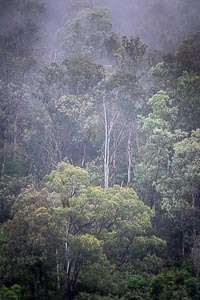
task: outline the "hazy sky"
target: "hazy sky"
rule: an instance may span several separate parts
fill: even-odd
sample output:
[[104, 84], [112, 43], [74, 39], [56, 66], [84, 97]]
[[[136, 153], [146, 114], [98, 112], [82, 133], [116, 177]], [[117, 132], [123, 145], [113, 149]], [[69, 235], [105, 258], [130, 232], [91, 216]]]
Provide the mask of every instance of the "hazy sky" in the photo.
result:
[[113, 23], [113, 30], [123, 34], [134, 35], [138, 35], [152, 48], [156, 48], [168, 46], [170, 47], [170, 43], [175, 44], [177, 40], [185, 37], [192, 32], [200, 29], [200, 20], [199, 16], [200, 12], [200, 0], [118, 0], [58, 0], [56, 1], [46, 0], [48, 9], [48, 19], [46, 24], [49, 28], [53, 29], [60, 25], [63, 21], [65, 16], [70, 17], [72, 11], [77, 11], [85, 6], [91, 6], [97, 4], [104, 5], [110, 9], [112, 13]]
[[[150, 48], [158, 49], [159, 48], [170, 50], [179, 42], [193, 32], [199, 30], [200, 32], [200, 0], [115, 0], [43, 0], [46, 4], [46, 15], [42, 20], [40, 26], [41, 30], [40, 31], [42, 43], [44, 48], [48, 48], [51, 44], [51, 40], [58, 28], [63, 24], [66, 19], [70, 19], [77, 11], [85, 7], [90, 7], [96, 4], [103, 5], [109, 8], [112, 14], [113, 24], [113, 31], [133, 36], [138, 35], [141, 39], [143, 41], [148, 44]], [[0, 0], [0, 31], [2, 32], [9, 29], [15, 28], [15, 22], [23, 22], [23, 16], [18, 13], [15, 9], [5, 10], [5, 7], [8, 7], [7, 0]], [[32, 17], [35, 20], [34, 14]]]

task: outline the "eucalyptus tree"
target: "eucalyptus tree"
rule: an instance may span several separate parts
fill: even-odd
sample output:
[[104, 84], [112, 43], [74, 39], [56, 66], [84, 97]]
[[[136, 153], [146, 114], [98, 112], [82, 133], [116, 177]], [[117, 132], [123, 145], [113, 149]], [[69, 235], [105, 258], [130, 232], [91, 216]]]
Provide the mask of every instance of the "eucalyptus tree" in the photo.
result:
[[159, 197], [159, 185], [167, 179], [170, 174], [172, 157], [173, 155], [173, 146], [175, 142], [180, 140], [187, 134], [179, 130], [175, 130], [174, 127], [177, 117], [177, 108], [172, 105], [172, 100], [165, 91], [160, 91], [149, 99], [148, 103], [153, 110], [146, 116], [139, 115], [138, 119], [139, 123], [140, 141], [140, 158], [137, 163], [135, 170], [135, 183], [137, 187], [137, 190], [143, 200], [151, 206], [154, 210], [156, 207], [156, 198]]
[[43, 1], [38, 0], [34, 1], [30, 0], [25, 1], [21, 0], [17, 1], [0, 1], [0, 13], [1, 17], [0, 24], [0, 55], [2, 59], [0, 64], [1, 68], [1, 73], [2, 79], [8, 83], [12, 82], [20, 85], [26, 82], [27, 84], [27, 78], [31, 73], [35, 73], [36, 69], [38, 69], [38, 65], [36, 60], [36, 56], [40, 56], [36, 52], [37, 45], [40, 38], [40, 28], [42, 19], [45, 13], [45, 6]]
[[37, 89], [35, 96], [41, 104], [49, 120], [48, 122], [50, 130], [51, 142], [54, 150], [52, 153], [52, 163], [55, 164], [66, 157], [73, 162], [80, 165], [85, 165], [88, 147], [93, 149], [92, 142], [93, 129], [95, 121], [95, 117], [92, 117], [92, 112], [94, 104], [92, 97], [93, 89], [104, 77], [104, 71], [103, 67], [91, 62], [79, 60], [66, 60], [61, 64], [54, 63], [42, 69], [38, 77]]
[[0, 179], [0, 224], [2, 224], [8, 220], [12, 218], [12, 208], [15, 203], [17, 200], [18, 195], [20, 194], [22, 189], [26, 188], [26, 186], [32, 184], [33, 178], [29, 177], [13, 177], [5, 176]]
[[171, 84], [171, 89], [176, 86], [177, 80], [183, 73], [184, 71], [190, 73], [199, 73], [199, 46], [200, 48], [199, 41], [200, 37], [199, 36], [199, 32], [190, 36], [186, 39], [178, 43], [176, 49], [175, 53], [170, 53], [163, 56], [162, 60], [156, 67], [151, 70], [156, 83], [159, 83], [158, 89], [166, 87], [170, 88]]
[[109, 184], [122, 183], [116, 181], [117, 173], [120, 172], [120, 159], [123, 159], [122, 167], [128, 179], [122, 177], [121, 180], [129, 184], [131, 180], [132, 164], [132, 140], [135, 136], [136, 132], [134, 126], [137, 114], [141, 111], [144, 106], [145, 93], [138, 81], [137, 77], [129, 73], [124, 72], [117, 72], [108, 77], [102, 87], [103, 91], [102, 102], [102, 108], [100, 107], [100, 103], [98, 104], [100, 113], [102, 109], [102, 115], [105, 133], [104, 152], [104, 167], [105, 185], [107, 190]]
[[181, 182], [179, 186], [181, 189], [183, 194], [186, 198], [192, 208], [198, 207], [200, 206], [199, 199], [199, 181], [200, 171], [199, 167], [200, 159], [200, 129], [196, 129], [198, 130], [192, 131], [191, 137], [186, 138], [179, 142], [174, 145], [175, 152], [173, 158], [173, 169], [176, 175], [175, 176], [177, 182]]
[[199, 121], [199, 109], [198, 111], [199, 103], [199, 74], [200, 70], [199, 65], [199, 52], [200, 38], [198, 33], [181, 42], [183, 43], [178, 44], [175, 54], [171, 54], [164, 56], [161, 62], [154, 66], [150, 69], [150, 74], [153, 81], [152, 88], [152, 92], [154, 93], [162, 89], [168, 91], [172, 95], [173, 99], [174, 105], [178, 108], [179, 112], [177, 119], [176, 128], [188, 131], [194, 130], [199, 127], [198, 119]]
[[[84, 170], [78, 167], [74, 167], [63, 162], [57, 165], [57, 169], [53, 171], [47, 176], [45, 180], [49, 193], [49, 199], [55, 196], [55, 192], [60, 198], [64, 207], [56, 211], [63, 216], [63, 225], [65, 229], [65, 271], [66, 293], [67, 299], [71, 299], [76, 290], [78, 281], [83, 277], [88, 275], [87, 265], [90, 264], [90, 272], [99, 263], [106, 268], [107, 262], [109, 260], [113, 268], [120, 269], [122, 265], [135, 259], [134, 252], [141, 243], [146, 245], [151, 240], [153, 246], [156, 242], [161, 248], [165, 246], [165, 242], [146, 233], [151, 226], [150, 220], [152, 215], [152, 211], [140, 201], [136, 194], [132, 189], [116, 187], [109, 189], [105, 192], [102, 188], [89, 186], [89, 174]], [[142, 253], [145, 257], [146, 252]]]
[[73, 19], [67, 22], [59, 29], [57, 33], [57, 37], [55, 55], [55, 59], [60, 61], [66, 59], [83, 59], [95, 61], [93, 60], [104, 57], [106, 53], [105, 50], [105, 43], [107, 36], [111, 34], [112, 24], [111, 15], [109, 11], [104, 7], [100, 7], [95, 7], [81, 10]]
[[177, 126], [188, 132], [190, 132], [199, 128], [200, 128], [200, 121], [199, 123], [200, 113], [199, 106], [200, 100], [200, 96], [199, 98], [200, 92], [199, 88], [200, 84], [200, 68], [199, 70], [196, 74], [192, 72], [183, 72], [183, 75], [179, 77], [177, 81], [176, 100], [177, 105], [179, 109], [178, 123]]
[[20, 194], [12, 209], [13, 214], [12, 219], [4, 223], [1, 227], [1, 268], [0, 272], [1, 282], [6, 285], [8, 281], [14, 282], [21, 285], [23, 288], [25, 293], [31, 293], [36, 297], [40, 297], [44, 299], [48, 298], [49, 288], [48, 284], [51, 278], [55, 278], [55, 286], [56, 284], [56, 279], [54, 275], [56, 268], [54, 246], [54, 241], [59, 246], [59, 234], [56, 230], [55, 224], [52, 217], [52, 212], [50, 209], [50, 205], [45, 197], [45, 193], [34, 191], [34, 187], [29, 187]]
[[32, 119], [31, 114], [30, 96], [31, 94], [29, 86], [24, 84], [23, 86], [16, 84], [12, 83], [14, 82], [7, 83], [1, 80], [0, 87], [1, 102], [0, 107], [0, 121], [1, 123], [0, 128], [1, 150], [0, 160], [1, 170], [1, 175], [7, 174], [8, 175], [17, 174], [22, 175], [26, 175], [28, 170], [28, 163], [27, 154], [24, 147], [26, 138], [26, 135]]
[[172, 157], [171, 170], [167, 180], [160, 187], [160, 192], [162, 196], [162, 209], [177, 229], [179, 232], [180, 237], [178, 246], [180, 255], [184, 257], [191, 252], [191, 249], [194, 244], [199, 232], [199, 216], [200, 212], [199, 207], [200, 207], [199, 198], [199, 128], [195, 131], [192, 131], [191, 137], [187, 137], [174, 144], [174, 153]]
[[[16, 56], [21, 56], [23, 57], [32, 52], [32, 48], [31, 48], [37, 39], [38, 38], [39, 22], [45, 11], [44, 2], [39, 0], [35, 1], [30, 0], [26, 1], [21, 0], [19, 1], [13, 0], [15, 1], [0, 1], [0, 9], [2, 14], [1, 23], [1, 37], [2, 43], [1, 45]], [[12, 16], [12, 19], [8, 19], [8, 16]]]
[[[8, 281], [21, 286], [23, 290], [37, 297], [45, 299], [55, 299], [56, 294], [61, 298], [72, 299], [80, 290], [80, 283], [88, 291], [97, 292], [90, 283], [95, 272], [102, 274], [102, 281], [107, 282], [106, 291], [100, 283], [96, 285], [96, 289], [103, 294], [110, 293], [116, 295], [120, 292], [117, 286], [119, 280], [115, 273], [124, 272], [122, 277], [126, 277], [127, 272], [136, 259], [142, 260], [148, 255], [159, 254], [165, 247], [165, 242], [151, 234], [151, 219], [153, 212], [137, 196], [134, 190], [130, 188], [122, 188], [118, 186], [110, 188], [105, 192], [102, 188], [89, 185], [89, 176], [88, 171], [61, 161], [51, 173], [44, 178], [43, 188], [37, 191], [33, 183], [22, 191], [12, 206], [12, 218], [1, 226], [0, 237], [1, 243], [0, 252], [1, 262], [0, 273], [1, 283], [7, 285]], [[139, 248], [143, 250], [138, 252]]]
[[1, 96], [0, 115], [0, 119], [1, 159], [1, 175], [6, 174], [13, 174], [24, 175], [28, 173], [27, 154], [24, 145], [26, 138], [26, 134], [29, 130], [31, 121], [30, 88], [29, 90], [30, 71], [35, 74], [37, 67], [37, 63], [33, 56], [33, 48], [35, 43], [37, 43], [39, 35], [39, 25], [45, 9], [42, 1], [35, 1], [30, 0], [26, 1], [0, 1], [0, 13], [1, 17], [0, 24], [0, 39], [1, 75], [0, 92]]

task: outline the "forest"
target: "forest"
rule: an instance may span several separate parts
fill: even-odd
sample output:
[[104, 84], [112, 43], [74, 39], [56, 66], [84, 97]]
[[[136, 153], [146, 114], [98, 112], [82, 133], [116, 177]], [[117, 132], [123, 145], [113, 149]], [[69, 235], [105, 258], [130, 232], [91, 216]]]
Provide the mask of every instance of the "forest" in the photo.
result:
[[0, 0], [0, 300], [200, 300], [200, 63], [200, 4], [198, 0], [178, 0], [174, 1], [160, 0], [125, 1], [115, 0], [58, 0]]

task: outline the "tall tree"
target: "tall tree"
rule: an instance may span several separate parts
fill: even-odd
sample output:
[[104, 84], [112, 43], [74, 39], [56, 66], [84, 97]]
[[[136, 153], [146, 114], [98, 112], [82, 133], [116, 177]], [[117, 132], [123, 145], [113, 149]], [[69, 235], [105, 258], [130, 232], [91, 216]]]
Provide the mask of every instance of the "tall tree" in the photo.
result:
[[111, 32], [112, 24], [110, 12], [106, 8], [100, 7], [93, 7], [95, 8], [85, 9], [78, 13], [76, 17], [72, 20], [63, 25], [57, 33], [57, 49], [55, 55], [57, 60], [72, 59], [87, 59], [92, 60], [102, 58], [106, 54], [105, 49], [105, 42], [107, 37]]
[[[61, 197], [64, 208], [63, 212], [66, 219], [65, 234], [65, 265], [66, 295], [67, 299], [71, 299], [76, 289], [77, 283], [84, 271], [86, 264], [92, 264], [100, 262], [105, 263], [107, 259], [120, 268], [121, 264], [129, 259], [134, 259], [132, 253], [140, 243], [148, 228], [151, 227], [150, 219], [152, 215], [152, 211], [139, 200], [136, 194], [132, 189], [116, 187], [107, 190], [106, 192], [102, 189], [98, 187], [88, 187], [87, 183], [88, 175], [86, 171], [77, 167], [70, 166], [69, 164], [62, 163], [46, 177], [46, 184], [50, 193], [56, 192]], [[164, 246], [163, 240], [155, 239], [160, 245]], [[151, 237], [147, 235], [145, 244]]]

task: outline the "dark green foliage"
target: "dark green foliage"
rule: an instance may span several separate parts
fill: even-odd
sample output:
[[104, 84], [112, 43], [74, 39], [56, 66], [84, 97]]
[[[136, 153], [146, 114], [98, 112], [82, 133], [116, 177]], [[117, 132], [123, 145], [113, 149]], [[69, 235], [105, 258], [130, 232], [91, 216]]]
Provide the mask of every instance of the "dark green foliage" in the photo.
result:
[[162, 273], [152, 278], [150, 282], [151, 292], [153, 299], [167, 300], [176, 299], [198, 299], [199, 297], [199, 281], [194, 277], [190, 277], [189, 273], [183, 269], [184, 270], [176, 271], [177, 272], [172, 271], [167, 273]]
[[3, 300], [18, 300], [20, 296], [20, 288], [21, 290], [20, 286], [14, 285], [14, 286], [10, 288], [10, 289], [4, 286], [0, 289], [0, 299]]
[[[149, 50], [139, 37], [127, 36], [112, 31], [112, 19], [110, 11], [103, 7], [93, 7], [90, 1], [82, 1], [78, 9], [79, 0], [69, 4], [74, 13], [68, 13], [65, 21], [56, 32], [51, 31], [50, 48], [41, 49], [40, 37], [44, 36], [45, 11], [49, 13], [50, 6], [45, 7], [43, 1], [22, 0], [18, 1], [0, 1], [0, 66], [1, 70], [0, 95], [0, 300], [79, 300], [83, 299], [100, 300], [196, 300], [200, 299], [200, 152], [200, 37], [199, 33], [187, 37], [183, 40], [180, 27], [170, 34], [171, 22], [156, 39], [160, 44], [165, 45], [165, 52]], [[160, 15], [151, 22], [153, 32], [161, 20], [166, 5], [156, 0], [152, 3], [146, 2], [146, 12], [155, 11]], [[182, 12], [181, 22], [196, 13], [187, 11], [186, 1], [176, 1], [175, 7]], [[137, 2], [128, 4], [131, 12], [139, 7]], [[176, 51], [165, 54], [176, 45]], [[197, 7], [197, 2], [193, 0], [191, 6]]]
[[32, 178], [24, 178], [22, 177], [18, 178], [5, 176], [0, 179], [0, 223], [2, 223], [6, 221], [11, 218], [12, 214], [12, 207], [16, 201], [17, 197], [20, 193], [22, 188], [23, 190], [27, 185], [32, 183]]

